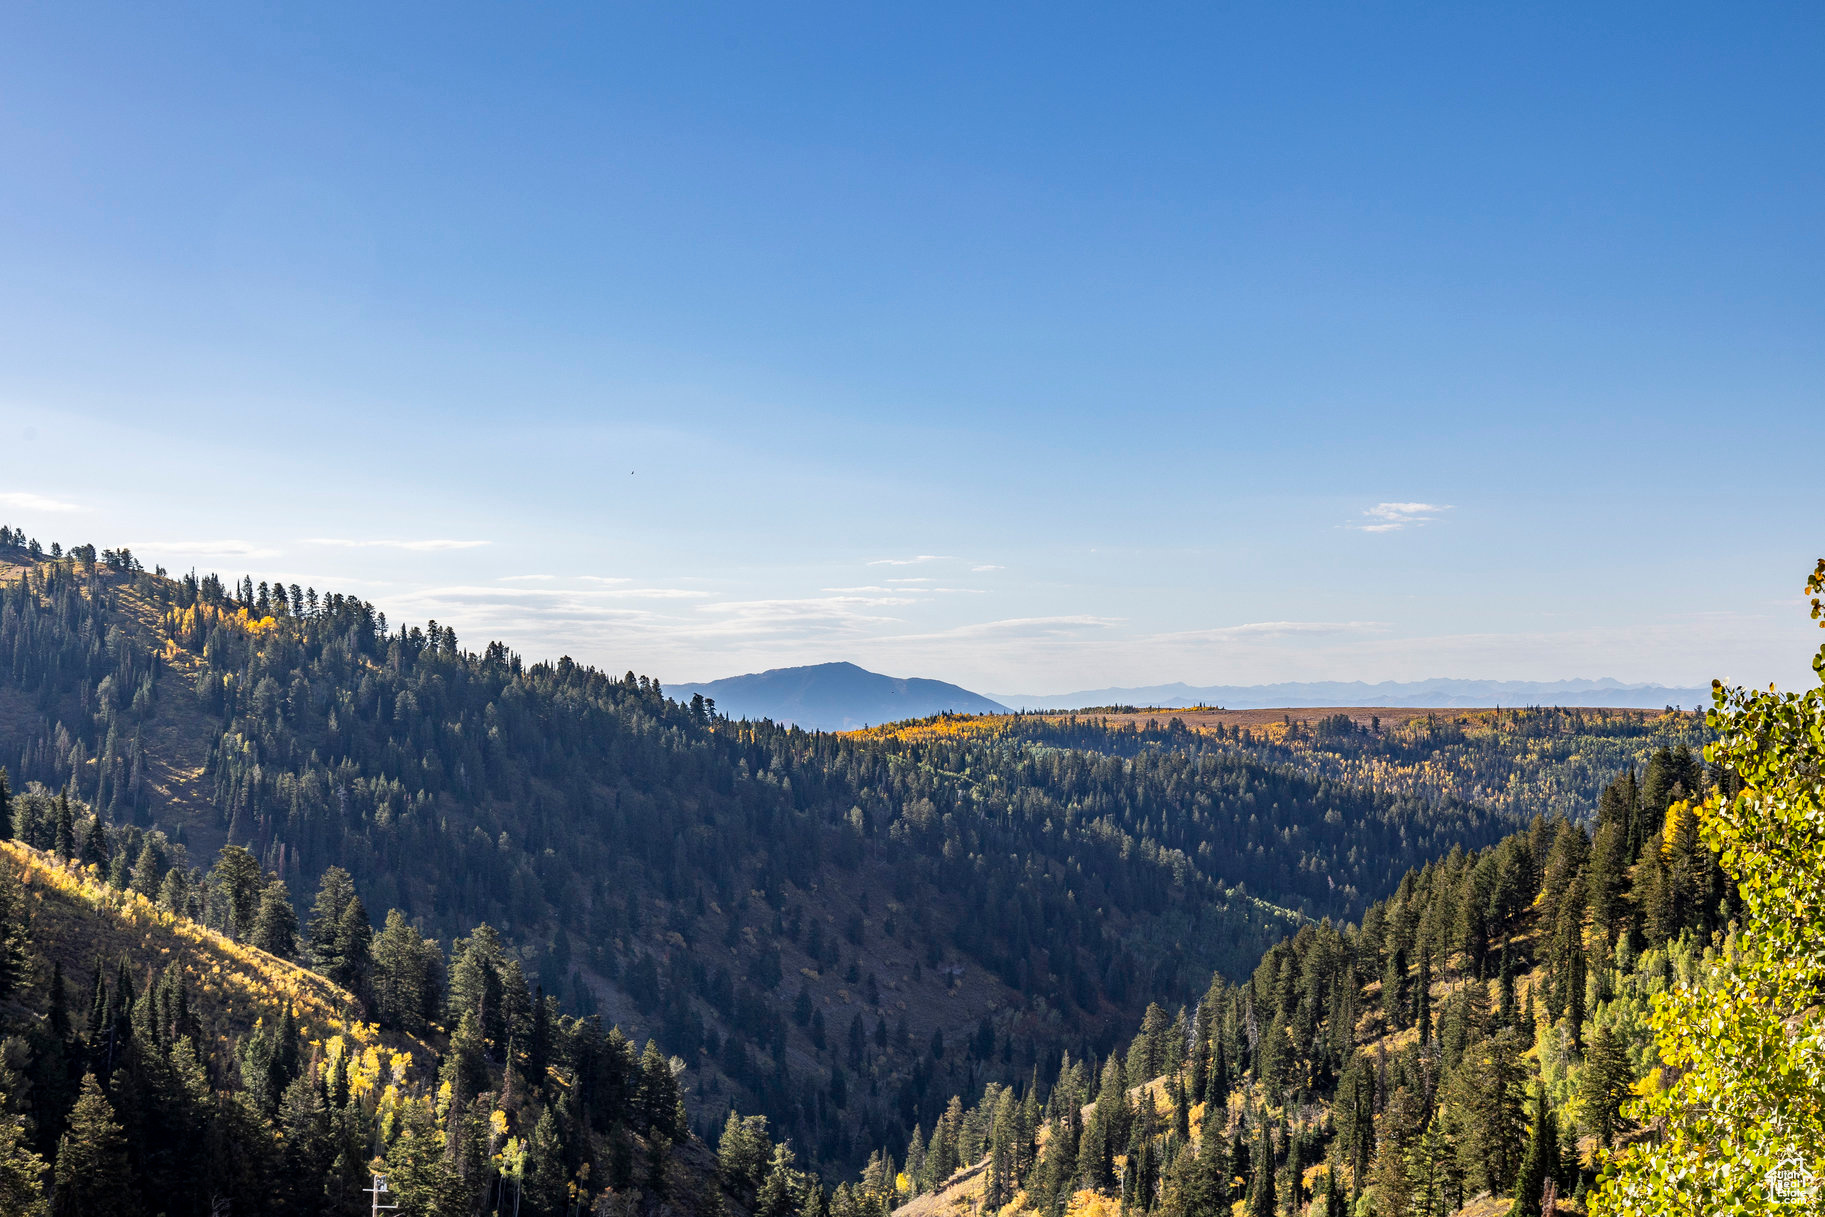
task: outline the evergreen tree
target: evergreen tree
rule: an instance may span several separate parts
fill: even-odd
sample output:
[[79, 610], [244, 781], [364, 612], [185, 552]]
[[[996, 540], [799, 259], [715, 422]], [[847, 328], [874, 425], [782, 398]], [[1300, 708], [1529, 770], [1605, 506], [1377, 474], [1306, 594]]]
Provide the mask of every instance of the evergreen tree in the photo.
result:
[[525, 1197], [535, 1217], [557, 1217], [564, 1212], [567, 1199], [567, 1172], [565, 1168], [563, 1148], [559, 1138], [557, 1123], [549, 1107], [541, 1110], [528, 1140]]
[[1513, 1187], [1514, 1200], [1509, 1217], [1532, 1217], [1540, 1212], [1545, 1180], [1560, 1175], [1558, 1129], [1549, 1108], [1544, 1084], [1536, 1084], [1531, 1125], [1526, 1150], [1516, 1175]]
[[70, 1117], [68, 1129], [60, 1142], [55, 1166], [55, 1217], [132, 1217], [139, 1212], [137, 1190], [129, 1169], [124, 1133], [105, 1094], [91, 1072], [82, 1079], [79, 1096]]
[[384, 1173], [401, 1212], [416, 1217], [466, 1217], [469, 1208], [466, 1192], [447, 1155], [443, 1137], [432, 1114], [422, 1102], [409, 1102], [405, 1106], [400, 1132], [386, 1152]]
[[1581, 1126], [1606, 1151], [1622, 1126], [1621, 1104], [1629, 1098], [1632, 1073], [1624, 1048], [1607, 1024], [1599, 1023], [1592, 1035], [1579, 1081], [1578, 1106]]
[[775, 1146], [769, 1170], [758, 1192], [752, 1217], [796, 1217], [797, 1202], [795, 1197], [796, 1183], [792, 1153], [785, 1145]]
[[30, 975], [30, 945], [27, 928], [25, 896], [22, 872], [10, 858], [0, 857], [0, 1000], [9, 997], [24, 986]]
[[210, 885], [221, 901], [223, 927], [230, 936], [238, 939], [244, 937], [251, 929], [258, 902], [261, 875], [258, 864], [251, 854], [241, 846], [230, 844], [223, 847], [210, 874]]
[[473, 1012], [464, 1012], [452, 1034], [439, 1080], [449, 1084], [457, 1098], [465, 1102], [487, 1089], [489, 1079], [484, 1056], [483, 1045], [476, 1017]]
[[[110, 859], [107, 834], [100, 816], [92, 816], [88, 822], [79, 855], [79, 861], [86, 866], [93, 866], [105, 870]], [[0, 815], [0, 823], [8, 818]]]
[[[46, 1209], [40, 1188], [40, 1181], [48, 1169], [44, 1161], [26, 1142], [23, 1119], [5, 1111], [5, 1096], [0, 1094], [0, 1212], [15, 1217], [44, 1217]], [[0, 770], [0, 793], [3, 793], [4, 775]]]
[[345, 908], [355, 897], [355, 889], [349, 872], [339, 866], [330, 866], [322, 873], [308, 924], [308, 933], [312, 959], [316, 967], [326, 974], [340, 963], [343, 952], [341, 932], [341, 921]]
[[1257, 1143], [1252, 1163], [1254, 1170], [1249, 1209], [1250, 1217], [1277, 1217], [1277, 1204], [1274, 1178], [1275, 1161], [1271, 1132], [1264, 1119], [1259, 1125]]
[[72, 861], [77, 855], [77, 846], [72, 808], [66, 791], [58, 800], [55, 823], [54, 851], [61, 858]]
[[[376, 1010], [383, 1025], [421, 1034], [427, 1028], [431, 1012], [437, 1004], [433, 955], [438, 952], [437, 944], [423, 938], [398, 909], [388, 911], [385, 926], [372, 941], [373, 985]], [[535, 1078], [542, 1077], [542, 1066], [533, 1073]]]
[[288, 886], [281, 880], [273, 877], [263, 888], [249, 937], [250, 944], [275, 956], [288, 959], [297, 953], [298, 920], [290, 898]]

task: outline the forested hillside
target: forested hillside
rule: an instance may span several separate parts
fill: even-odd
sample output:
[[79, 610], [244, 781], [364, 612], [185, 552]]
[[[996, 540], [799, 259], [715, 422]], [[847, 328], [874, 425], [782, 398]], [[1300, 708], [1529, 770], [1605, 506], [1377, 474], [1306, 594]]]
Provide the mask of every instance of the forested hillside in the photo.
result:
[[1327, 1217], [1371, 1211], [1378, 1217], [1442, 1217], [1484, 1197], [1476, 1212], [1538, 1214], [1546, 1186], [1571, 1199], [1592, 1185], [1597, 1149], [1634, 1136], [1621, 1105], [1656, 1064], [1647, 1018], [1652, 995], [1692, 981], [1717, 935], [1740, 909], [1735, 889], [1698, 836], [1694, 804], [1720, 783], [1728, 795], [1735, 780], [1682, 750], [1657, 752], [1641, 775], [1630, 771], [1602, 791], [1593, 827], [1542, 816], [1528, 829], [1480, 851], [1456, 850], [1405, 875], [1393, 896], [1370, 907], [1359, 928], [1311, 923], [1268, 951], [1243, 984], [1218, 976], [1190, 1009], [1151, 1007], [1125, 1051], [1064, 1066], [1015, 1090], [991, 1085], [971, 1107], [956, 1098], [937, 1124], [914, 1130], [900, 1162], [880, 1155], [851, 1192], [888, 1204], [929, 1193], [916, 1211], [938, 1213], [962, 1201], [1043, 1213], [1093, 1212], [1104, 1195], [1132, 1210], [1203, 1216], [1241, 1205], [1254, 1217], [1301, 1212], [1308, 1202]]
[[[307, 930], [300, 930], [279, 880], [262, 881], [248, 854], [231, 846], [196, 888], [156, 872], [167, 843], [129, 827], [111, 828], [74, 800], [26, 794], [13, 802], [21, 828], [50, 835], [51, 850], [0, 841], [0, 1213], [107, 1217], [226, 1213], [366, 1214], [371, 1169], [387, 1172], [394, 1199], [416, 1217], [507, 1211], [547, 1217], [583, 1212], [630, 1213], [662, 1201], [680, 1213], [726, 1213], [753, 1198], [722, 1186], [707, 1148], [690, 1137], [674, 1067], [649, 1041], [644, 1051], [597, 1021], [560, 1016], [553, 1001], [535, 996], [485, 928], [463, 941], [447, 969], [442, 951], [395, 920], [374, 937], [352, 891], [338, 910], [334, 875]], [[796, 1195], [816, 1188], [789, 1160], [781, 1166]], [[220, 933], [195, 920], [205, 910], [221, 912], [233, 932]], [[293, 954], [317, 964], [317, 973], [288, 960]]]
[[[648, 678], [614, 677], [568, 660], [529, 665], [497, 643], [468, 651], [440, 624], [394, 628], [367, 602], [314, 590], [144, 571], [126, 550], [44, 549], [9, 528], [0, 543], [0, 755], [18, 780], [93, 803], [105, 821], [164, 843], [163, 872], [194, 888], [226, 842], [248, 848], [255, 868], [304, 902], [337, 867], [366, 907], [447, 945], [484, 922], [528, 981], [573, 1015], [599, 1013], [678, 1056], [692, 1119], [706, 1132], [732, 1108], [762, 1114], [809, 1159], [840, 1169], [939, 1115], [949, 1093], [1053, 1070], [1062, 1053], [1103, 1053], [1152, 999], [1177, 1004], [1201, 992], [1213, 968], [1237, 979], [1304, 918], [1356, 919], [1407, 870], [1454, 847], [1488, 846], [1533, 814], [1520, 793], [1494, 807], [1372, 766], [1327, 770], [1250, 738], [1163, 727], [1143, 734], [1084, 721], [1021, 732], [832, 736], [727, 720], [701, 701], [675, 702]], [[1635, 722], [1617, 737], [1641, 754], [1692, 720]]]

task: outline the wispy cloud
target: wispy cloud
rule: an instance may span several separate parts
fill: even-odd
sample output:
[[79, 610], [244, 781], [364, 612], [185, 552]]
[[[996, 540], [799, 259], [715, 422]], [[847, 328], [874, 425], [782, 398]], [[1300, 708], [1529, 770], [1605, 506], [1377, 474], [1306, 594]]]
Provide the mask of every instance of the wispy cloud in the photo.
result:
[[614, 598], [675, 599], [709, 599], [714, 593], [704, 590], [661, 587], [629, 588], [616, 587], [601, 589], [591, 594]]
[[1004, 566], [996, 564], [983, 564], [970, 567], [973, 573], [991, 572], [1005, 570]]
[[252, 559], [278, 557], [282, 551], [263, 544], [236, 539], [147, 541], [129, 543], [128, 548], [156, 555], [179, 555], [187, 557]]
[[583, 582], [606, 584], [622, 584], [632, 581], [626, 577], [614, 577], [586, 575], [580, 577]]
[[555, 580], [556, 576], [548, 574], [525, 574], [510, 576], [500, 576], [496, 582], [510, 583], [523, 582], [546, 582]]
[[1332, 634], [1350, 632], [1384, 630], [1388, 628], [1386, 623], [1367, 621], [1329, 622], [1263, 621], [1211, 628], [1163, 633], [1153, 636], [1156, 641], [1235, 641]]
[[903, 578], [894, 578], [885, 580], [886, 583], [897, 585], [908, 585], [930, 583], [935, 581], [930, 577], [905, 577]]
[[19, 491], [0, 492], [0, 505], [22, 510], [58, 513], [76, 512], [84, 510], [80, 505], [29, 492]]
[[1374, 533], [1393, 532], [1412, 526], [1419, 526], [1433, 521], [1442, 513], [1452, 509], [1450, 505], [1438, 505], [1419, 502], [1382, 502], [1364, 510], [1361, 520], [1352, 522], [1347, 526], [1355, 530]]
[[907, 558], [888, 558], [869, 561], [866, 565], [875, 566], [903, 566], [914, 565], [938, 561], [948, 561], [953, 559], [947, 556], [923, 554]]
[[1061, 615], [1057, 616], [1011, 618], [965, 624], [930, 633], [902, 635], [886, 641], [896, 642], [996, 638], [1053, 638], [1078, 636], [1087, 631], [1098, 631], [1122, 625], [1125, 619], [1090, 615]]
[[329, 546], [355, 549], [368, 548], [393, 549], [407, 551], [438, 551], [472, 549], [490, 544], [485, 540], [448, 539], [443, 538], [421, 539], [360, 539], [338, 538], [304, 538], [302, 544]]

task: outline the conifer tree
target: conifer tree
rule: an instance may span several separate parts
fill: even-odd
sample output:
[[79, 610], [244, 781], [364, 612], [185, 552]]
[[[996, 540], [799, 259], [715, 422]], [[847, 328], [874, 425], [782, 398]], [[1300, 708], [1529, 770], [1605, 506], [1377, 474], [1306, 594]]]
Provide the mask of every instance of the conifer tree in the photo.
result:
[[542, 1108], [528, 1140], [526, 1174], [525, 1199], [538, 1217], [556, 1217], [564, 1211], [567, 1194], [567, 1176], [562, 1145], [559, 1138], [557, 1123], [550, 1108]]
[[1540, 1212], [1545, 1180], [1559, 1175], [1559, 1140], [1557, 1126], [1548, 1105], [1544, 1084], [1536, 1084], [1530, 1132], [1525, 1153], [1516, 1176], [1513, 1189], [1514, 1198], [1509, 1217], [1532, 1217]]
[[258, 864], [251, 854], [241, 846], [230, 844], [223, 847], [210, 874], [210, 883], [221, 902], [225, 930], [232, 937], [239, 939], [245, 937], [251, 928], [258, 901], [261, 877]]
[[794, 1177], [793, 1154], [784, 1144], [775, 1147], [768, 1172], [758, 1192], [752, 1217], [794, 1217], [797, 1204], [794, 1194], [796, 1181]]
[[452, 1034], [439, 1081], [449, 1084], [458, 1100], [466, 1102], [487, 1088], [488, 1078], [482, 1039], [475, 1014], [465, 1011]]
[[297, 953], [298, 920], [290, 898], [288, 886], [281, 879], [273, 878], [262, 889], [259, 905], [249, 935], [250, 944], [277, 957], [288, 959]]
[[5, 1111], [5, 1096], [0, 1094], [0, 1212], [15, 1217], [44, 1217], [46, 1210], [40, 1183], [48, 1168], [42, 1158], [26, 1143], [23, 1118]]
[[1259, 1121], [1257, 1142], [1252, 1163], [1254, 1174], [1249, 1207], [1250, 1217], [1277, 1217], [1277, 1204], [1274, 1178], [1275, 1160], [1270, 1130], [1265, 1119]]
[[132, 1217], [139, 1212], [134, 1183], [129, 1171], [124, 1133], [108, 1100], [92, 1073], [84, 1076], [78, 1098], [58, 1150], [55, 1172], [54, 1217]]
[[0, 857], [0, 999], [9, 997], [26, 983], [30, 974], [30, 947], [27, 930], [24, 886], [22, 872], [10, 858]]
[[84, 866], [94, 866], [105, 870], [110, 858], [106, 832], [100, 815], [90, 817], [78, 858]]
[[58, 856], [66, 860], [73, 860], [77, 854], [77, 845], [74, 826], [73, 813], [67, 791], [59, 797], [57, 802], [55, 826], [55, 835], [53, 849]]
[[1598, 1023], [1592, 1035], [1579, 1080], [1578, 1107], [1581, 1128], [1596, 1139], [1600, 1147], [1607, 1150], [1621, 1126], [1620, 1106], [1628, 1097], [1632, 1073], [1624, 1048], [1606, 1023]]
[[464, 1217], [469, 1208], [465, 1191], [446, 1154], [444, 1140], [432, 1114], [423, 1102], [406, 1103], [399, 1135], [389, 1147], [385, 1157], [385, 1175], [402, 1213], [417, 1217]]

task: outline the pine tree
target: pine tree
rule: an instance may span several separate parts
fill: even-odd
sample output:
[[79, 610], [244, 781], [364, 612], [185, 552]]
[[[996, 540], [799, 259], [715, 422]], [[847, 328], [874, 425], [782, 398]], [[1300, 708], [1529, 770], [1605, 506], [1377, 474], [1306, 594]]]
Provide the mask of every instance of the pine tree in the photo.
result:
[[1215, 1217], [1228, 1212], [1229, 1203], [1230, 1171], [1228, 1149], [1221, 1114], [1207, 1111], [1200, 1135], [1196, 1159], [1187, 1191], [1188, 1209], [1187, 1217]]
[[312, 959], [315, 966], [326, 974], [339, 965], [342, 957], [341, 919], [346, 906], [356, 895], [349, 872], [338, 866], [331, 866], [322, 873], [308, 926]]
[[1557, 1127], [1549, 1108], [1543, 1084], [1536, 1084], [1531, 1128], [1525, 1154], [1517, 1172], [1513, 1190], [1515, 1198], [1508, 1217], [1532, 1217], [1540, 1212], [1545, 1180], [1559, 1176], [1559, 1141]]
[[405, 1107], [400, 1133], [386, 1152], [384, 1173], [402, 1213], [417, 1217], [465, 1217], [469, 1208], [462, 1182], [447, 1157], [443, 1137], [432, 1114], [422, 1102], [409, 1102]]
[[524, 1197], [538, 1217], [556, 1217], [564, 1211], [567, 1195], [567, 1176], [557, 1123], [550, 1108], [541, 1109], [528, 1142], [525, 1193]]
[[25, 894], [22, 872], [10, 858], [0, 857], [0, 1000], [8, 997], [25, 985], [30, 976], [30, 946], [27, 928]]
[[1592, 1036], [1579, 1082], [1579, 1114], [1581, 1127], [1595, 1138], [1602, 1148], [1608, 1149], [1622, 1124], [1620, 1110], [1622, 1102], [1629, 1097], [1632, 1071], [1625, 1051], [1606, 1023], [1598, 1023]]
[[[426, 1029], [430, 1010], [435, 1003], [433, 988], [433, 953], [438, 951], [436, 944], [424, 939], [397, 908], [388, 911], [385, 926], [372, 942], [373, 986], [376, 1009], [383, 1025], [417, 1033]], [[543, 1077], [543, 1061], [532, 1075], [536, 1080]]]
[[288, 886], [281, 880], [274, 877], [262, 890], [259, 905], [249, 935], [251, 945], [278, 957], [288, 959], [297, 953], [298, 920], [290, 898]]
[[452, 1034], [439, 1080], [450, 1085], [455, 1096], [465, 1102], [485, 1090], [489, 1080], [484, 1055], [483, 1044], [475, 1014], [471, 1012], [464, 1012]]
[[1287, 1149], [1287, 1193], [1286, 1204], [1289, 1217], [1298, 1217], [1303, 1197], [1303, 1169], [1298, 1136], [1289, 1128], [1284, 1137]]
[[1259, 1125], [1257, 1143], [1253, 1159], [1254, 1175], [1249, 1208], [1250, 1217], [1277, 1217], [1276, 1189], [1274, 1180], [1275, 1160], [1271, 1133], [1264, 1119]]
[[105, 870], [110, 859], [107, 835], [100, 816], [96, 815], [90, 818], [84, 837], [79, 857], [80, 862], [86, 866], [93, 866]]
[[372, 929], [361, 898], [357, 894], [349, 900], [338, 919], [336, 932], [338, 960], [327, 974], [331, 980], [347, 989], [359, 999], [365, 1000], [369, 994], [372, 969], [371, 951]]
[[71, 1113], [68, 1130], [60, 1141], [55, 1168], [55, 1217], [131, 1217], [138, 1212], [134, 1182], [129, 1170], [124, 1133], [108, 1100], [92, 1072], [82, 1080], [79, 1097]]
[[752, 1217], [795, 1217], [797, 1206], [795, 1198], [796, 1183], [792, 1152], [784, 1144], [775, 1147], [768, 1172], [758, 1192]]
[[1422, 950], [1419, 955], [1416, 1000], [1416, 1021], [1419, 1043], [1423, 1045], [1429, 1043], [1432, 1036], [1430, 951]]
[[224, 927], [231, 937], [243, 938], [251, 928], [260, 890], [260, 869], [251, 853], [241, 846], [230, 844], [223, 847], [210, 874], [211, 885], [218, 894], [224, 916]]
[[[46, 1209], [39, 1183], [48, 1169], [45, 1161], [25, 1142], [23, 1118], [4, 1111], [4, 1096], [0, 1094], [0, 1212], [15, 1217], [44, 1217]], [[3, 771], [0, 771], [0, 788], [4, 787]]]
[[75, 835], [73, 813], [67, 791], [58, 799], [55, 824], [54, 852], [62, 859], [71, 860], [77, 856], [77, 844]]

